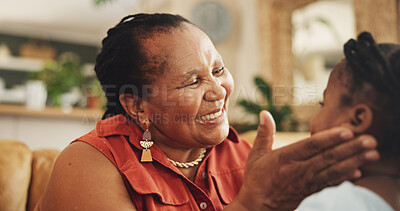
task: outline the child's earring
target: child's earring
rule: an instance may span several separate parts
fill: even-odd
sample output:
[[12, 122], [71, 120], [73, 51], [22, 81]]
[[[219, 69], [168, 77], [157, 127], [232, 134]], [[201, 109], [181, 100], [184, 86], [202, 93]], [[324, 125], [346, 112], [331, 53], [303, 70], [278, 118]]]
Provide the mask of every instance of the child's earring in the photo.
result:
[[153, 162], [151, 152], [149, 148], [153, 145], [153, 141], [151, 139], [151, 134], [149, 130], [148, 131], [150, 123], [148, 120], [144, 120], [142, 124], [145, 129], [142, 139], [140, 142], [141, 147], [145, 148], [142, 151], [141, 162]]

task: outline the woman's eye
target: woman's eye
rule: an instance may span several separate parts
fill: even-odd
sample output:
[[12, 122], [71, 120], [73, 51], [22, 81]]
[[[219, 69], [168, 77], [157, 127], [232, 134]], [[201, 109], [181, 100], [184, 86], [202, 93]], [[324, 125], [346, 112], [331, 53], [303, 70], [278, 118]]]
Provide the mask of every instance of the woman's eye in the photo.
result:
[[185, 85], [180, 86], [175, 89], [177, 89], [186, 88], [184, 87], [189, 87], [194, 88], [198, 86], [201, 80], [198, 78], [192, 81], [193, 82], [188, 83]]
[[224, 67], [222, 67], [217, 69], [212, 73], [216, 76], [219, 76], [223, 74], [224, 72]]
[[324, 105], [323, 101], [319, 101], [319, 104], [322, 108]]
[[191, 86], [195, 86], [199, 84], [200, 80], [199, 82], [199, 79], [196, 79], [196, 80], [184, 86], [185, 87]]
[[189, 84], [188, 85], [188, 86], [195, 85], [200, 81], [196, 80], [195, 81]]

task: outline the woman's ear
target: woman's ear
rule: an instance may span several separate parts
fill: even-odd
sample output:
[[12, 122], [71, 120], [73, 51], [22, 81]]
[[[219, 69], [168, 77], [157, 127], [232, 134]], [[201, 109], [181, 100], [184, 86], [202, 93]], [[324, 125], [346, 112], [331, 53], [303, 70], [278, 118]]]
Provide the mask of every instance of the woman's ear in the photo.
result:
[[353, 106], [350, 112], [350, 126], [352, 131], [357, 134], [363, 133], [367, 131], [371, 126], [373, 121], [373, 112], [371, 108], [365, 104], [358, 104], [354, 106]]
[[141, 107], [141, 98], [138, 97], [138, 96], [131, 94], [124, 93], [119, 96], [119, 100], [122, 106], [127, 114], [135, 119], [138, 119], [139, 117], [139, 113], [144, 111], [143, 110]]

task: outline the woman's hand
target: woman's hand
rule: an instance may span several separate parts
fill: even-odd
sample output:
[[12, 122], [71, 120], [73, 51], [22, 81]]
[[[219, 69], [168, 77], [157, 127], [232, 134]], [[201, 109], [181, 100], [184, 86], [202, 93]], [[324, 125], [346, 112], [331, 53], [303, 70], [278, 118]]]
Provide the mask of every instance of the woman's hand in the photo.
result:
[[266, 111], [260, 112], [260, 123], [257, 136], [247, 161], [243, 184], [241, 189], [236, 199], [226, 208], [238, 208], [250, 210], [294, 210], [305, 197], [328, 186], [337, 185], [348, 179], [354, 179], [360, 177], [362, 173], [356, 169], [365, 163], [379, 159], [379, 155], [375, 148], [377, 144], [376, 140], [371, 136], [365, 135], [354, 138], [352, 132], [345, 128], [335, 128], [317, 133], [309, 138], [288, 146], [275, 150], [271, 151], [275, 130], [275, 125], [272, 116]]

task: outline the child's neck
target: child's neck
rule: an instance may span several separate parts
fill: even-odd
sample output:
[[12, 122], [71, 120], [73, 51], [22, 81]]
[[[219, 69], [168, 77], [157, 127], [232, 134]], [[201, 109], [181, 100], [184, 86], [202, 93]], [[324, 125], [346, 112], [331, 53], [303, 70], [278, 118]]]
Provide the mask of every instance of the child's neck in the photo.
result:
[[380, 196], [394, 208], [394, 210], [400, 210], [400, 164], [399, 159], [395, 160], [391, 160], [382, 158], [379, 162], [374, 163], [366, 165], [362, 169], [363, 175], [362, 179], [355, 182], [356, 185], [362, 186], [369, 189], [374, 192]]

